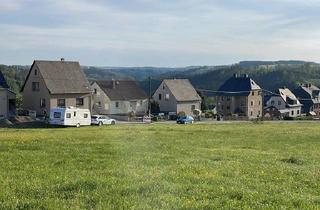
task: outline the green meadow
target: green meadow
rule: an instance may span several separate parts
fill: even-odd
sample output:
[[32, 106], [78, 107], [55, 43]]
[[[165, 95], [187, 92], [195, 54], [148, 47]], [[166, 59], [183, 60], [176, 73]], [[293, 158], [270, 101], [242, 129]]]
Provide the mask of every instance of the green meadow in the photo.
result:
[[0, 209], [320, 209], [320, 124], [316, 123], [266, 123], [262, 124], [246, 123], [209, 125], [200, 124], [188, 125], [123, 125], [96, 127], [45, 129], [0, 129]]

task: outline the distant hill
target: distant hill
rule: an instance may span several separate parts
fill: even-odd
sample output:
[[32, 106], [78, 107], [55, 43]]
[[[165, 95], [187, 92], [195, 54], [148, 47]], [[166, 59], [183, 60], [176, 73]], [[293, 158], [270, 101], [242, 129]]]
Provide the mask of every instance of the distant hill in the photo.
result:
[[[114, 79], [121, 80], [128, 79], [137, 80], [143, 89], [147, 92], [149, 91], [149, 86], [148, 77], [152, 77], [152, 92], [154, 91], [163, 79], [170, 78], [188, 78], [196, 88], [200, 89], [217, 90], [221, 84], [236, 73], [241, 74], [249, 74], [261, 87], [272, 91], [280, 87], [285, 86], [292, 89], [301, 83], [312, 83], [320, 87], [320, 64], [312, 62], [296, 61], [242, 61], [237, 64], [222, 66], [193, 66], [182, 68], [166, 68], [144, 67], [90, 67], [84, 66], [82, 67], [89, 80], [109, 80]], [[13, 90], [19, 92], [30, 66], [10, 66], [0, 65], [0, 69], [4, 74]]]

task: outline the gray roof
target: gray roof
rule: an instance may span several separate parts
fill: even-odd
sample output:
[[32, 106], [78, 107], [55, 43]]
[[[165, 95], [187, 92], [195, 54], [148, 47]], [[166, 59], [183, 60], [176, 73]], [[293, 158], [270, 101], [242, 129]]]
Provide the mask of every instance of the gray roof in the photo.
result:
[[[35, 60], [30, 70], [29, 75], [34, 64], [40, 72], [43, 78], [47, 88], [51, 94], [67, 94], [88, 93], [92, 92], [90, 85], [85, 75], [81, 69], [79, 62], [67, 61], [43, 61]], [[26, 80], [27, 81], [29, 74]], [[23, 91], [24, 85], [22, 89]]]
[[245, 96], [249, 95], [252, 90], [261, 90], [260, 86], [252, 79], [247, 75], [237, 76], [235, 75], [229, 79], [220, 87], [218, 91], [219, 91], [218, 95], [224, 95], [235, 96], [233, 95], [241, 96]]
[[186, 101], [200, 101], [201, 99], [201, 98], [198, 94], [195, 89], [192, 85], [188, 79], [173, 79], [171, 80], [165, 80], [163, 81], [164, 83], [169, 89], [177, 101], [181, 102]]
[[96, 82], [99, 86], [111, 100], [115, 101], [117, 100], [121, 101], [140, 100], [148, 99], [148, 95], [141, 89], [135, 81], [130, 80], [127, 80], [123, 81], [96, 81]]
[[9, 87], [1, 71], [0, 72], [0, 88], [10, 89], [9, 88]]

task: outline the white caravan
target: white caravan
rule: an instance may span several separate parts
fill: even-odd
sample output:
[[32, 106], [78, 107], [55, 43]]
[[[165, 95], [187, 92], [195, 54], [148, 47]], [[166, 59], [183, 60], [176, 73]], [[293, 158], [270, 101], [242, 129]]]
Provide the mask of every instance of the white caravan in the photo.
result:
[[49, 123], [52, 125], [72, 126], [80, 127], [81, 126], [91, 125], [91, 115], [89, 110], [87, 109], [81, 109], [72, 107], [68, 107], [66, 108], [52, 108], [50, 111], [50, 118]]

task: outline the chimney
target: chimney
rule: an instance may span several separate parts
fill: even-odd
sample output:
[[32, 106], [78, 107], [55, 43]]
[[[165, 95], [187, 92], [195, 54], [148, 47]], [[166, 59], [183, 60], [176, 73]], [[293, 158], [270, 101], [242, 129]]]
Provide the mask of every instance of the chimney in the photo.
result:
[[62, 63], [63, 62], [66, 60], [63, 58], [60, 59]]
[[116, 82], [113, 78], [112, 80], [112, 88], [115, 89], [116, 87]]

